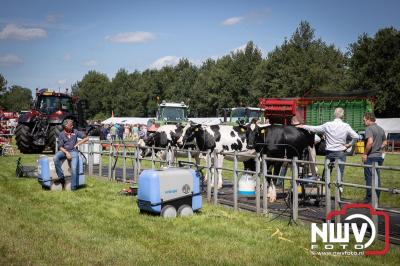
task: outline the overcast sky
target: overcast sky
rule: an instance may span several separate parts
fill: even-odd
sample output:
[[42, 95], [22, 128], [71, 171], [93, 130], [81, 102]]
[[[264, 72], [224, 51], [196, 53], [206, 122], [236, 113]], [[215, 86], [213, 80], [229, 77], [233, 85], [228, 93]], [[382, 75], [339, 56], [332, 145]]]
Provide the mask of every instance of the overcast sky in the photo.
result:
[[33, 89], [37, 87], [43, 88], [64, 89], [79, 81], [90, 69], [105, 73], [112, 79], [119, 68], [124, 68], [130, 72], [137, 70], [142, 71], [149, 68], [159, 68], [167, 64], [174, 65], [181, 58], [187, 58], [199, 66], [206, 58], [218, 58], [244, 46], [249, 41], [253, 41], [263, 53], [264, 57], [277, 46], [281, 45], [285, 37], [289, 38], [302, 20], [307, 20], [316, 31], [316, 36], [329, 44], [333, 44], [345, 52], [349, 44], [356, 41], [358, 36], [364, 32], [372, 36], [381, 28], [392, 26], [400, 30], [400, 1], [305, 1], [272, 1], [250, 0], [223, 1], [219, 0], [177, 1], [170, 0], [160, 1], [145, 0], [141, 1], [110, 1], [38, 0], [34, 1], [0, 0], [0, 72], [8, 81], [8, 85], [20, 85]]

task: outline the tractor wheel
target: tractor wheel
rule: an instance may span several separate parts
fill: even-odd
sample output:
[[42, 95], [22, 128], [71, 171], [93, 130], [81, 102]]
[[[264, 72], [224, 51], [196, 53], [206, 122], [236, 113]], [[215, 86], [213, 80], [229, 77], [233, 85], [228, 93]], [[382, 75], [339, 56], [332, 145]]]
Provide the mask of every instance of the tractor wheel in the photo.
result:
[[40, 146], [37, 146], [33, 144], [33, 140], [31, 136], [30, 135], [31, 129], [32, 131], [31, 127], [25, 124], [18, 124], [16, 128], [15, 135], [17, 145], [21, 153], [28, 154], [36, 153], [40, 153], [43, 151], [44, 147]]
[[52, 150], [55, 152], [55, 144], [56, 140], [61, 132], [62, 132], [63, 128], [63, 126], [61, 124], [51, 125], [49, 132], [48, 139], [49, 142], [48, 143]]

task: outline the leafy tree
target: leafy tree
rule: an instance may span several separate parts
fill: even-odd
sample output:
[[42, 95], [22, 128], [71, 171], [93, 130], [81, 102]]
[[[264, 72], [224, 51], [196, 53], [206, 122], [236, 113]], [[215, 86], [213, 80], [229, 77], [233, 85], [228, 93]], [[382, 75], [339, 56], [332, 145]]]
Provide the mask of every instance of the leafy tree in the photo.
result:
[[235, 53], [231, 53], [232, 63], [230, 74], [231, 76], [231, 88], [235, 106], [255, 106], [258, 101], [254, 101], [253, 91], [251, 89], [251, 84], [255, 77], [255, 70], [262, 61], [262, 55], [260, 50], [255, 46], [253, 42], [248, 42], [244, 50]]
[[[157, 105], [160, 101], [164, 99], [168, 100], [165, 95], [165, 89], [167, 85], [170, 81], [170, 76], [166, 75], [159, 71], [153, 70], [149, 70], [143, 77], [143, 81], [141, 90], [146, 91], [147, 98], [146, 99], [146, 112], [148, 116], [155, 116], [158, 107]], [[148, 87], [144, 86], [148, 83]], [[163, 68], [166, 69], [168, 68]]]
[[[191, 105], [193, 100], [195, 100], [192, 96], [192, 89], [197, 77], [197, 68], [186, 59], [182, 59], [171, 71], [169, 77], [169, 84], [165, 84], [164, 98], [172, 101], [179, 102], [184, 102], [187, 104]], [[168, 69], [167, 67], [164, 71]]]
[[29, 109], [32, 102], [32, 92], [30, 89], [15, 85], [14, 85], [2, 95], [2, 101], [3, 106], [6, 110], [11, 111], [18, 112], [22, 110], [27, 110]]
[[350, 60], [349, 65], [351, 74], [354, 79], [351, 89], [355, 90], [360, 90], [366, 95], [376, 96], [376, 111], [380, 116], [397, 117], [400, 111], [400, 100], [398, 96], [400, 95], [400, 32], [392, 27], [379, 30], [374, 37], [370, 37], [366, 34], [361, 35], [356, 42], [350, 45]]
[[128, 116], [132, 115], [132, 108], [136, 105], [132, 96], [134, 89], [133, 83], [131, 85], [131, 80], [128, 72], [124, 69], [120, 69], [116, 75], [113, 79], [111, 83], [111, 88], [106, 94], [108, 99], [110, 99], [111, 106], [107, 107], [114, 111], [116, 116]]
[[130, 74], [129, 75], [129, 82], [130, 86], [129, 91], [130, 102], [131, 100], [130, 107], [130, 114], [133, 116], [142, 117], [146, 117], [147, 115], [147, 107], [146, 109], [147, 95], [148, 92], [145, 87], [146, 86], [142, 86], [142, 78], [141, 74], [137, 71], [134, 72]]
[[191, 99], [190, 108], [194, 116], [202, 116], [206, 117], [215, 115], [215, 111], [218, 105], [218, 95], [213, 91], [215, 86], [211, 77], [216, 65], [215, 61], [211, 59], [207, 59], [203, 64], [198, 71], [198, 75], [191, 91]]
[[308, 95], [309, 96], [317, 96], [321, 91], [325, 91], [335, 93], [346, 90], [344, 81], [348, 80], [346, 70], [347, 58], [333, 45], [327, 45], [320, 39], [315, 39], [315, 31], [308, 22], [302, 21], [289, 41], [285, 40], [281, 47], [276, 47], [274, 51], [268, 54], [268, 58], [257, 67], [254, 80], [252, 84], [252, 88], [254, 96], [273, 97], [292, 97]]
[[104, 116], [109, 117], [111, 113], [110, 107], [112, 107], [112, 98], [105, 96], [109, 95], [106, 93], [110, 91], [110, 82], [106, 74], [104, 74], [94, 71], [90, 71], [83, 77], [84, 78], [72, 87], [73, 94], [78, 96], [82, 99], [88, 100], [88, 117], [93, 118], [94, 116], [102, 113]]
[[254, 73], [256, 68], [262, 61], [261, 51], [250, 41], [244, 49], [222, 57], [215, 61], [210, 59], [203, 63], [202, 67], [199, 67], [197, 76], [190, 94], [192, 98], [192, 103], [191, 105], [199, 116], [215, 116], [218, 109], [229, 107], [233, 107], [246, 105], [250, 106], [254, 106], [258, 103], [252, 97], [251, 85], [254, 78]]
[[4, 76], [0, 73], [0, 94], [4, 93], [6, 91], [7, 81]]

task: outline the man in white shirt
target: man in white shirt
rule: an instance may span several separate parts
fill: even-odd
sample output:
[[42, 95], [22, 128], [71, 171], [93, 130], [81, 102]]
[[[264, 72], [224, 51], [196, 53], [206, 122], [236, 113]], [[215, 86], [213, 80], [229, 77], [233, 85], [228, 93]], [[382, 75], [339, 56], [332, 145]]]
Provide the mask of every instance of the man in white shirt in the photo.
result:
[[[359, 136], [351, 127], [350, 125], [342, 121], [344, 114], [344, 109], [339, 107], [335, 109], [334, 116], [335, 114], [335, 119], [322, 125], [318, 126], [298, 125], [297, 127], [306, 129], [306, 130], [317, 133], [324, 133], [326, 142], [326, 158], [333, 162], [337, 159], [341, 162], [345, 163], [346, 159], [346, 155], [345, 151], [350, 147], [358, 140]], [[343, 181], [344, 165], [339, 165], [340, 170]], [[352, 142], [348, 143], [347, 142], [348, 135], [352, 138]]]

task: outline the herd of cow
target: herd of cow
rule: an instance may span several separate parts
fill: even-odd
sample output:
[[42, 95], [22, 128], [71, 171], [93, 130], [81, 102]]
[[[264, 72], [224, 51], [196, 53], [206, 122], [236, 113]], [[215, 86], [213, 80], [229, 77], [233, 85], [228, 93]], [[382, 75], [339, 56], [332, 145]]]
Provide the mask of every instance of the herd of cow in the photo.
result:
[[[232, 160], [233, 156], [223, 156], [227, 153], [237, 151], [239, 155], [238, 160], [243, 162], [245, 170], [255, 171], [255, 163], [254, 154], [258, 153], [267, 155], [267, 157], [284, 158], [290, 159], [296, 156], [301, 159], [308, 159], [303, 157], [307, 154], [308, 147], [314, 147], [314, 134], [302, 129], [299, 129], [293, 126], [271, 125], [262, 125], [255, 123], [234, 126], [226, 125], [204, 125], [191, 123], [184, 126], [180, 124], [172, 125], [166, 125], [159, 127], [157, 131], [149, 136], [146, 142], [146, 146], [153, 146], [162, 148], [166, 148], [172, 146], [182, 149], [191, 148], [196, 151], [192, 154], [198, 165], [200, 161], [199, 155], [209, 150], [217, 152], [218, 165], [222, 167], [224, 158]], [[278, 175], [282, 166], [282, 162], [268, 162], [268, 171], [273, 171], [273, 175]], [[276, 198], [275, 186], [273, 180], [268, 180], [269, 187], [268, 191], [270, 201], [274, 201]], [[218, 187], [221, 188], [223, 184], [222, 175], [222, 171], [218, 171]]]

